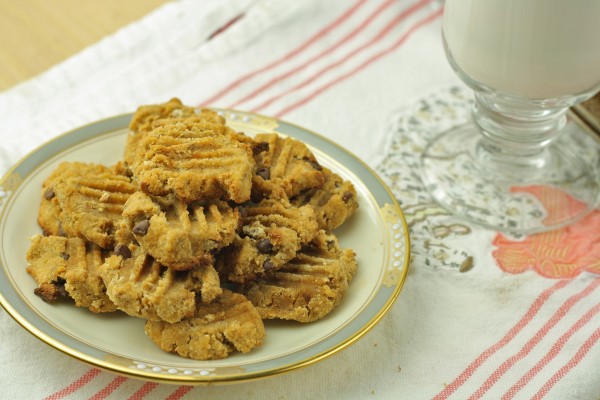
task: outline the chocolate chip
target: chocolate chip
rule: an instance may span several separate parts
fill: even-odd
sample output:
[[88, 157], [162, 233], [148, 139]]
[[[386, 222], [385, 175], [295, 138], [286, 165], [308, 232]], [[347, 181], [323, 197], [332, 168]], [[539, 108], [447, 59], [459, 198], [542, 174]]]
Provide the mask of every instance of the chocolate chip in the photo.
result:
[[60, 257], [64, 259], [64, 260], [68, 260], [70, 257], [70, 255], [64, 252], [63, 251], [60, 255]]
[[52, 282], [55, 286], [56, 287], [58, 296], [66, 298], [70, 297], [65, 287], [66, 281], [64, 278], [59, 277], [56, 281]]
[[128, 246], [123, 244], [117, 244], [114, 249], [114, 254], [122, 257], [126, 259], [131, 257], [131, 252]]
[[256, 246], [258, 251], [263, 254], [269, 254], [273, 251], [273, 246], [269, 239], [262, 239], [257, 242]]
[[257, 175], [261, 176], [264, 180], [269, 180], [270, 178], [270, 169], [267, 167], [262, 167], [257, 170]]
[[47, 200], [51, 200], [55, 195], [55, 193], [53, 187], [51, 187], [47, 189], [44, 194], [44, 198]]
[[269, 260], [266, 260], [263, 264], [263, 268], [266, 272], [267, 271], [271, 270], [275, 268], [274, 264]]
[[322, 167], [316, 160], [313, 160], [309, 158], [304, 158], [304, 160], [308, 162], [314, 169], [318, 171], [322, 171], [323, 168]]
[[66, 289], [64, 285], [60, 285], [56, 287], [58, 288], [57, 289], [58, 295], [60, 297], [66, 298], [70, 297], [69, 294]]
[[55, 280], [49, 283], [43, 283], [38, 287], [34, 289], [34, 294], [40, 297], [44, 301], [50, 303], [57, 301], [60, 297], [64, 297], [68, 298], [69, 295], [65, 288], [66, 281], [60, 277]]
[[269, 149], [269, 143], [267, 142], [261, 142], [257, 144], [256, 144], [253, 149], [253, 154], [256, 155], [262, 152], [270, 150]]
[[342, 200], [347, 203], [352, 197], [354, 195], [350, 192], [345, 192], [342, 197]]
[[149, 227], [150, 224], [148, 220], [141, 220], [134, 225], [133, 229], [133, 233], [137, 235], [144, 236], [147, 234]]
[[65, 232], [63, 227], [62, 224], [59, 224], [57, 231], [57, 235], [62, 237], [66, 237], [66, 232]]

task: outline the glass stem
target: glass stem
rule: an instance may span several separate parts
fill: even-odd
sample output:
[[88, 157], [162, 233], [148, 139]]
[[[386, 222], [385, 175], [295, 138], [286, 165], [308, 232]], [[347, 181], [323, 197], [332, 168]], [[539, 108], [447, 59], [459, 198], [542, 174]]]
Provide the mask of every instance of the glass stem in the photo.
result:
[[507, 168], [507, 173], [512, 176], [526, 173], [522, 168], [531, 169], [547, 168], [552, 162], [547, 158], [551, 156], [546, 150], [559, 136], [566, 123], [566, 117], [567, 107], [551, 108], [545, 108], [539, 105], [513, 99], [504, 99], [485, 92], [475, 92], [475, 102], [472, 112], [473, 121], [482, 135], [478, 150], [478, 156], [484, 164], [497, 171], [499, 167]]

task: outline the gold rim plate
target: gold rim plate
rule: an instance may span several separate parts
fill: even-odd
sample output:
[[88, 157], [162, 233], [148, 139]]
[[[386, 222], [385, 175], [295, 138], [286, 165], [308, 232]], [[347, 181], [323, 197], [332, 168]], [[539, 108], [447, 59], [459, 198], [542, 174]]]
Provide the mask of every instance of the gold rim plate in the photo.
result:
[[83, 161], [112, 165], [121, 158], [131, 114], [118, 116], [93, 123], [64, 134], [45, 144], [23, 158], [0, 181], [0, 303], [17, 322], [45, 343], [75, 358], [99, 368], [139, 379], [179, 384], [206, 384], [239, 382], [272, 376], [312, 364], [353, 344], [382, 319], [400, 293], [407, 275], [410, 256], [409, 235], [404, 215], [389, 189], [377, 175], [358, 158], [325, 137], [293, 124], [256, 114], [218, 109], [232, 128], [250, 135], [260, 132], [275, 132], [302, 140], [312, 149], [321, 164], [353, 182], [358, 193], [359, 209], [336, 233], [343, 248], [353, 248], [357, 254], [358, 270], [342, 303], [324, 319], [306, 324], [283, 321], [265, 321], [267, 335], [261, 347], [246, 354], [233, 354], [224, 360], [204, 361], [190, 360], [162, 351], [144, 335], [142, 320], [119, 313], [95, 314], [71, 304], [47, 304], [32, 293], [36, 283], [26, 272], [25, 255], [31, 235], [42, 232], [36, 223], [43, 179], [62, 161]]

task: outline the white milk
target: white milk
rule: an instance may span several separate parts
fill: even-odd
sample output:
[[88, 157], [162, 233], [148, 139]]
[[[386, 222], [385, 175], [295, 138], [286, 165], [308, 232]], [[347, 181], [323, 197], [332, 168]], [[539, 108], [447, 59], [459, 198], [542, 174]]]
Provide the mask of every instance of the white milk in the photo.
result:
[[501, 91], [530, 98], [543, 99], [583, 93], [593, 88], [599, 89], [600, 79], [600, 0], [446, 0], [444, 19], [444, 36], [452, 57], [460, 69], [474, 80]]

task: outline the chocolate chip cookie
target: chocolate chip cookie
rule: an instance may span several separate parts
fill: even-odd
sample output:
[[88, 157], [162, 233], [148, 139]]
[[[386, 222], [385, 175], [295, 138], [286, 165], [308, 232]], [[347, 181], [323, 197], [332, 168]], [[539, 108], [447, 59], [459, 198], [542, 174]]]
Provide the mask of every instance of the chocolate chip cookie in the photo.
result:
[[117, 171], [115, 167], [110, 167], [99, 164], [78, 162], [61, 162], [46, 179], [42, 185], [40, 206], [38, 210], [38, 223], [46, 235], [69, 236], [76, 236], [76, 232], [69, 226], [69, 222], [65, 217], [55, 190], [55, 186], [59, 183], [74, 177], [97, 177], [115, 174], [122, 175]]
[[68, 238], [57, 236], [46, 236], [36, 235], [32, 237], [26, 256], [28, 265], [26, 270], [34, 279], [38, 285], [34, 292], [46, 302], [53, 302], [62, 297], [71, 297], [77, 306], [87, 308], [94, 312], [111, 312], [116, 310], [115, 306], [106, 294], [106, 288], [98, 273], [98, 268], [111, 253], [104, 250], [79, 238]]
[[172, 352], [184, 357], [199, 360], [223, 359], [234, 351], [245, 353], [261, 345], [266, 332], [261, 318], [251, 302], [242, 295], [224, 289], [222, 294], [209, 304], [198, 304], [194, 316], [173, 324], [165, 322], [147, 321], [145, 325], [145, 331], [149, 338], [165, 351]]
[[195, 108], [186, 106], [177, 98], [173, 98], [167, 102], [159, 104], [145, 105], [138, 107], [131, 120], [129, 126], [129, 132], [125, 146], [123, 159], [129, 166], [133, 163], [140, 138], [142, 137], [144, 133], [150, 131], [154, 122], [161, 119], [185, 117], [195, 115], [197, 111]]
[[355, 212], [358, 207], [357, 194], [353, 184], [349, 181], [342, 178], [337, 174], [324, 167], [323, 168], [324, 183], [321, 187], [307, 190], [303, 192], [291, 199], [291, 203], [297, 206], [308, 205], [312, 206], [315, 211], [315, 216], [320, 229], [331, 231], [340, 226]]
[[249, 200], [255, 165], [252, 148], [229, 135], [205, 129], [202, 125], [186, 122], [179, 122], [157, 126], [140, 139], [133, 166], [133, 172], [138, 181], [143, 192], [157, 196], [163, 196], [171, 193], [185, 202], [191, 202], [199, 200], [231, 200], [239, 204]]
[[217, 264], [217, 268], [226, 279], [235, 282], [243, 282], [255, 279], [267, 271], [277, 269], [293, 258], [302, 245], [310, 241], [317, 234], [318, 229], [313, 210], [310, 206], [294, 207], [286, 201], [264, 200], [257, 204], [249, 204], [243, 207], [243, 223], [242, 228], [231, 245], [222, 251]]
[[106, 286], [108, 296], [118, 309], [130, 315], [154, 321], [165, 321], [173, 323], [194, 315], [197, 299], [203, 302], [210, 302], [222, 293], [218, 274], [211, 265], [200, 266], [191, 271], [179, 272], [161, 265], [135, 245], [131, 244], [114, 252], [118, 253], [110, 257], [99, 267], [98, 272]]
[[189, 270], [202, 263], [207, 264], [212, 263], [214, 252], [232, 242], [240, 221], [240, 216], [238, 210], [232, 207], [226, 202], [217, 200], [208, 202], [199, 201], [186, 204], [171, 194], [163, 197], [151, 196], [141, 192], [136, 192], [128, 200], [124, 207], [123, 214], [127, 222], [127, 226], [144, 251], [156, 259], [159, 263], [177, 270]]
[[254, 137], [255, 142], [261, 144], [259, 148], [265, 151], [256, 152], [255, 157], [257, 168], [253, 181], [252, 194], [255, 201], [265, 198], [277, 199], [294, 197], [304, 190], [319, 187], [323, 184], [324, 180], [321, 166], [314, 155], [305, 144], [298, 140], [288, 137], [284, 137], [274, 134], [259, 134]]
[[[110, 248], [114, 247], [117, 231], [123, 227], [122, 213], [124, 204], [130, 195], [138, 189], [129, 177], [115, 173], [111, 168], [92, 165], [84, 166], [80, 164], [74, 164], [64, 169], [69, 173], [60, 175], [60, 178], [52, 182], [52, 187], [46, 189], [46, 195], [50, 190], [53, 197], [44, 195], [44, 202], [47, 206], [41, 219], [46, 220], [51, 216], [57, 216], [60, 224], [56, 229], [56, 234], [63, 233], [68, 236], [78, 236], [103, 248]], [[75, 172], [71, 170], [78, 167], [82, 167]], [[61, 225], [64, 232], [60, 232]]]
[[323, 318], [337, 306], [347, 291], [349, 283], [352, 279], [356, 270], [356, 261], [354, 252], [349, 249], [341, 250], [335, 236], [321, 231], [309, 245], [303, 247], [296, 257], [276, 271], [267, 272], [259, 279], [242, 285], [239, 290], [254, 304], [263, 319], [278, 319], [293, 320], [301, 322], [310, 322]]

